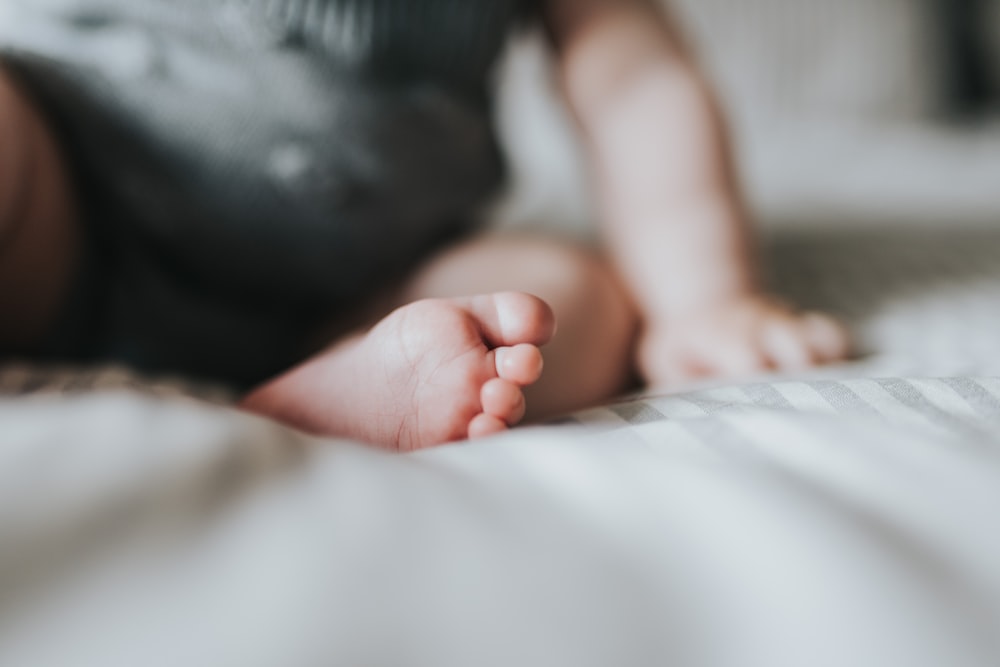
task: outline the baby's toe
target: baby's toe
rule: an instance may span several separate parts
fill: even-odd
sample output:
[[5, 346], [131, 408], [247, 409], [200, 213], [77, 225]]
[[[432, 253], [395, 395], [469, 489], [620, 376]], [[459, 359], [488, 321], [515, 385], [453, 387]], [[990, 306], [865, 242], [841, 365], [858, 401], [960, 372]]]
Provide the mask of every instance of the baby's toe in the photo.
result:
[[497, 378], [486, 383], [483, 387], [481, 393], [481, 402], [484, 413], [502, 420], [506, 425], [513, 425], [519, 422], [524, 416], [526, 407], [523, 393], [518, 385], [503, 379]]
[[471, 439], [481, 438], [500, 433], [508, 429], [507, 423], [495, 417], [484, 413], [476, 416], [470, 423], [467, 436]]
[[552, 309], [543, 301], [535, 296], [518, 292], [502, 292], [494, 294], [477, 296], [462, 300], [464, 307], [476, 318], [486, 341], [492, 346], [509, 346], [524, 343], [543, 345], [550, 341], [555, 331], [555, 319]]
[[512, 347], [500, 347], [495, 352], [495, 362], [497, 375], [503, 379], [521, 386], [531, 385], [541, 377], [544, 364], [540, 349], [534, 345], [523, 344]]

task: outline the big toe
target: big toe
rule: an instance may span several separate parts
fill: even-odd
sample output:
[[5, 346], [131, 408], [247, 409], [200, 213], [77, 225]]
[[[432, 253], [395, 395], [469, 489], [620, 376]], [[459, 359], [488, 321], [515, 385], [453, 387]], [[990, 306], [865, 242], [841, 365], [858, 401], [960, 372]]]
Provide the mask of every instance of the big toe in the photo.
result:
[[555, 332], [555, 316], [549, 305], [537, 297], [522, 292], [502, 292], [468, 298], [465, 305], [477, 320], [487, 342], [493, 347], [514, 346], [521, 344], [544, 345], [550, 341]]

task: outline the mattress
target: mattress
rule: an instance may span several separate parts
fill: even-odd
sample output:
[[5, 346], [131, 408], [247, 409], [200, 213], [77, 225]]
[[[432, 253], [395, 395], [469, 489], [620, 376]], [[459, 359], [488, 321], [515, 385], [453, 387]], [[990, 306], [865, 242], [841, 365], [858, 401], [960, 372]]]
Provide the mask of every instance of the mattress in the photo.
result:
[[0, 665], [705, 665], [928, 665], [997, 665], [1000, 659], [1000, 394], [1000, 229], [810, 227], [773, 234], [766, 248], [775, 288], [806, 306], [832, 310], [852, 324], [862, 353], [854, 362], [801, 375], [709, 384], [671, 395], [638, 395], [494, 438], [398, 457], [347, 442], [310, 438], [230, 408], [223, 393], [143, 380], [119, 370], [72, 372], [12, 366], [0, 373], [0, 562]]

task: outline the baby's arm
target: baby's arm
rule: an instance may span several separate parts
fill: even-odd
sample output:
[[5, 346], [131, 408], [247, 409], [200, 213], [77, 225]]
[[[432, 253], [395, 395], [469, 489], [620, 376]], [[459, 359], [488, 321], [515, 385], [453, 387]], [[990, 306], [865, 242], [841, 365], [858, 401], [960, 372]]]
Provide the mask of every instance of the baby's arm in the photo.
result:
[[722, 116], [708, 85], [696, 67], [678, 31], [652, 0], [548, 0], [547, 21], [558, 52], [565, 94], [587, 137], [607, 231], [608, 247], [644, 318], [644, 332], [639, 351], [639, 368], [653, 384], [672, 384], [695, 376], [711, 374], [745, 374], [768, 368], [788, 368], [837, 359], [847, 354], [846, 336], [829, 318], [815, 315], [799, 315], [762, 293], [748, 220], [737, 181]]

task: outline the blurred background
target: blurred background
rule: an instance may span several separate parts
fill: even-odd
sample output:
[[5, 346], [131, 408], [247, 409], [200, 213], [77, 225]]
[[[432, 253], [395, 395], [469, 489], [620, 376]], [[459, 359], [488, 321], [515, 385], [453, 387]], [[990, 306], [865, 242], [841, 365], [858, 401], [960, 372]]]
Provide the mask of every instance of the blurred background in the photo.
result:
[[[887, 223], [989, 225], [1000, 218], [1000, 124], [996, 113], [1000, 91], [1000, 0], [661, 0], [683, 25], [700, 60], [719, 91], [730, 120], [745, 183], [759, 223], [767, 228], [835, 221], [838, 225]], [[591, 218], [579, 153], [555, 89], [540, 35], [519, 38], [509, 51], [501, 77], [503, 134], [515, 167], [513, 187], [496, 212], [501, 225], [515, 228], [539, 223], [579, 232]]]

